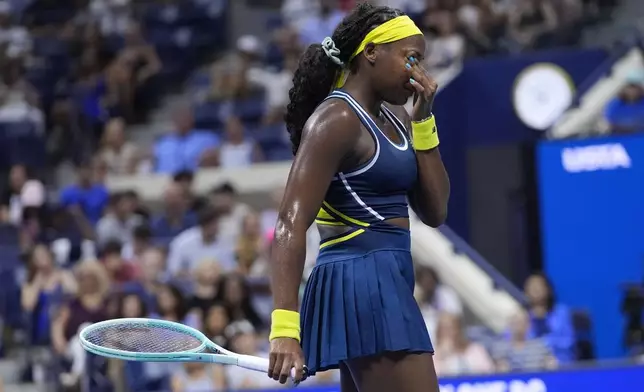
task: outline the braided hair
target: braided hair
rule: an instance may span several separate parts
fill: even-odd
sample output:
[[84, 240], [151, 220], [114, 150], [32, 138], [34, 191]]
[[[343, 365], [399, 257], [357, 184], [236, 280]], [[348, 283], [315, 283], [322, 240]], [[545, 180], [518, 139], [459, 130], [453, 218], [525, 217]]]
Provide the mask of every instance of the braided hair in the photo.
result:
[[[285, 120], [292, 144], [293, 154], [297, 152], [301, 139], [302, 131], [306, 122], [320, 103], [324, 100], [331, 90], [340, 66], [326, 54], [320, 42], [309, 46], [301, 58], [293, 79], [293, 86], [289, 92], [289, 100]], [[366, 3], [362, 3], [356, 7], [352, 13], [346, 16], [333, 33], [332, 39], [340, 53], [337, 56], [342, 63], [348, 64], [351, 56], [369, 32], [379, 25], [404, 14], [400, 11], [386, 6], [376, 6]]]

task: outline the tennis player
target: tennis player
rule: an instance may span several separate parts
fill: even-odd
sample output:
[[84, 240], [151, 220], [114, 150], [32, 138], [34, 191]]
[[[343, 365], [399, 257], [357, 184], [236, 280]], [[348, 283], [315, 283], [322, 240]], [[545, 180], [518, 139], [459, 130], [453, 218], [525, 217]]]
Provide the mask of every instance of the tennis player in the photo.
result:
[[[425, 41], [421, 32], [409, 17], [394, 9], [362, 4], [343, 20], [334, 33], [321, 44], [311, 45], [301, 59], [295, 75], [286, 117], [295, 155], [279, 215], [272, 254], [272, 283], [275, 309], [272, 315], [269, 377], [285, 383], [293, 366], [296, 370], [295, 382], [300, 381], [305, 364], [311, 373], [340, 368], [342, 391], [379, 392], [438, 392], [438, 386], [432, 358], [433, 348], [422, 316], [414, 299], [414, 271], [410, 251], [409, 204], [425, 224], [436, 228], [445, 221], [449, 192], [449, 181], [438, 149], [439, 141], [431, 108], [437, 85], [418, 63], [424, 57]], [[322, 237], [319, 257], [307, 285], [299, 314], [298, 289], [303, 271], [307, 228], [315, 221]], [[401, 106], [413, 95], [415, 102], [411, 118]]]

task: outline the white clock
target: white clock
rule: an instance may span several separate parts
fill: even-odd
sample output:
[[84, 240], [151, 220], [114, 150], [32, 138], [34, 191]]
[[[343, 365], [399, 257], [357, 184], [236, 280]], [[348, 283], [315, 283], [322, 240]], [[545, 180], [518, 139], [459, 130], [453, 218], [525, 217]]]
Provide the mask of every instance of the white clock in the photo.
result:
[[568, 73], [560, 67], [551, 63], [537, 63], [526, 68], [519, 74], [515, 80], [512, 98], [513, 104], [517, 117], [529, 128], [542, 131], [550, 128], [571, 105], [573, 101], [575, 92], [574, 85]]

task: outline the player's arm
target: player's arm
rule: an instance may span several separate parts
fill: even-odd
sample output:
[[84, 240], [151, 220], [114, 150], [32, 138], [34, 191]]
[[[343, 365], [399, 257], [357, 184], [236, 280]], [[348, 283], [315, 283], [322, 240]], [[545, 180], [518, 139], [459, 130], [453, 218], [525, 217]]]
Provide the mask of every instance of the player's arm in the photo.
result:
[[284, 196], [280, 206], [271, 256], [271, 282], [275, 309], [298, 311], [298, 292], [302, 277], [306, 251], [306, 233], [316, 217], [332, 178], [339, 169], [345, 159], [354, 149], [360, 134], [360, 122], [350, 111], [346, 104], [338, 101], [326, 103], [311, 116], [304, 128], [300, 145], [289, 174]]
[[[449, 179], [441, 158], [440, 152], [438, 147], [429, 150], [421, 151], [416, 151], [418, 172], [418, 179], [413, 189], [408, 193], [409, 204], [424, 224], [433, 227], [437, 227], [444, 223], [447, 215], [447, 207], [450, 191], [450, 186]], [[390, 107], [404, 123], [407, 129], [411, 132], [412, 126], [412, 119], [403, 107]]]
[[447, 207], [450, 191], [449, 179], [441, 158], [440, 152], [437, 143], [427, 147], [423, 146], [428, 140], [435, 136], [436, 129], [433, 125], [432, 111], [433, 101], [438, 88], [436, 81], [431, 77], [416, 58], [411, 55], [408, 59], [408, 68], [412, 83], [411, 84], [416, 91], [414, 107], [411, 117], [406, 113], [402, 113], [408, 128], [412, 133], [417, 160], [418, 176], [416, 184], [408, 196], [410, 204], [422, 222], [431, 227], [437, 227], [444, 223], [447, 215]]

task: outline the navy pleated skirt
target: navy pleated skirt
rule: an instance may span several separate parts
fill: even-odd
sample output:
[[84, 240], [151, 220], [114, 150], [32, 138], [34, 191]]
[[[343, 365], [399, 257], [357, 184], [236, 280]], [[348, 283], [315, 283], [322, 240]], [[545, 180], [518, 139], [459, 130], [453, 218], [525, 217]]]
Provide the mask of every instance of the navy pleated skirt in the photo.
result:
[[410, 250], [410, 231], [399, 229], [385, 232], [368, 230], [350, 240], [322, 248], [316, 265], [308, 281], [302, 303], [301, 315], [302, 331], [302, 345], [307, 365], [311, 373], [337, 368], [342, 361], [390, 351], [433, 352], [433, 348], [422, 316], [414, 297], [414, 270]]

